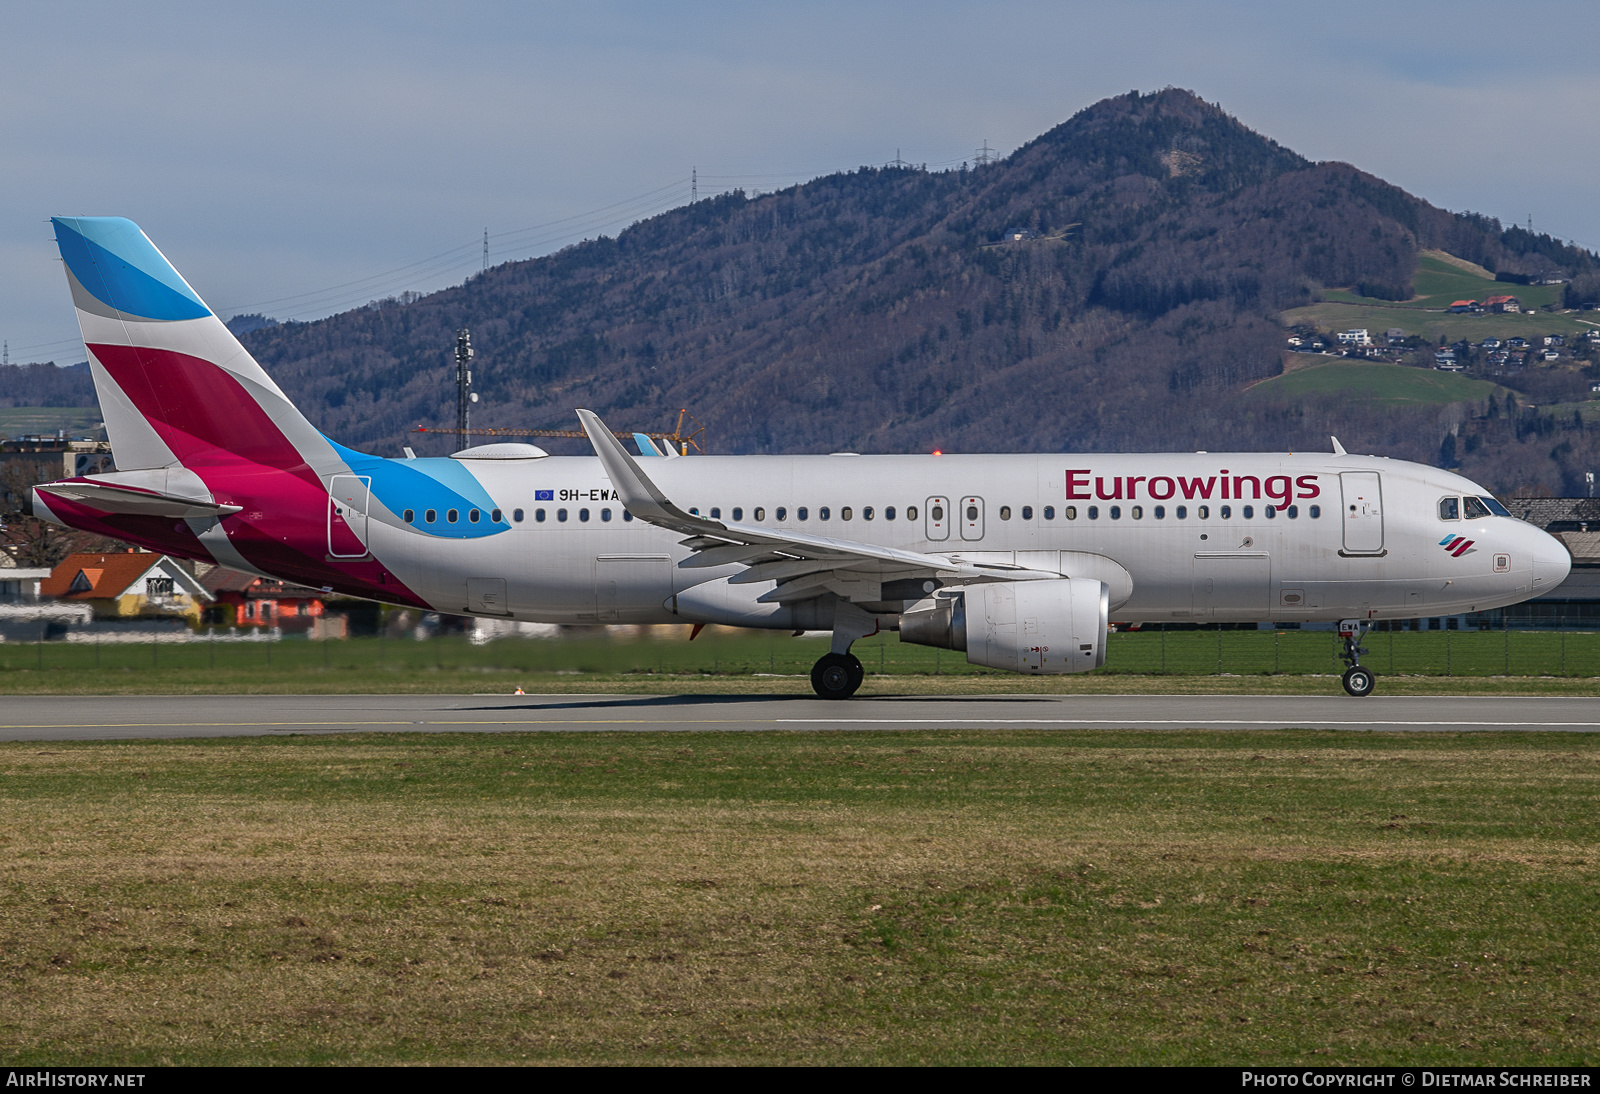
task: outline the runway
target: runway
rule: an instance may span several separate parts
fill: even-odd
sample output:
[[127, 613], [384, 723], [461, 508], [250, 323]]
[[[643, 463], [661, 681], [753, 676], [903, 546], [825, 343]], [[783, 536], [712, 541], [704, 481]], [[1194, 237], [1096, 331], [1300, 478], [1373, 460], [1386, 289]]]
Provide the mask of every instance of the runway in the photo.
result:
[[0, 702], [0, 741], [73, 741], [164, 738], [198, 738], [363, 732], [832, 731], [951, 729], [1217, 730], [1248, 731], [1303, 728], [1343, 731], [1484, 732], [1594, 732], [1600, 729], [1600, 704], [1591, 698], [1467, 697], [1220, 696], [1216, 695], [877, 697], [838, 702], [805, 697], [587, 695], [505, 696], [10, 696]]

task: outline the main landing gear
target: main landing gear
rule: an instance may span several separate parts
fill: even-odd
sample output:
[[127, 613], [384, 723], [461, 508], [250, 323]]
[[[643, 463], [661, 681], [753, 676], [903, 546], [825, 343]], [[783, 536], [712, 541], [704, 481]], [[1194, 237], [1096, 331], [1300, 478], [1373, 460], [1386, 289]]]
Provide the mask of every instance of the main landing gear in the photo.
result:
[[852, 654], [829, 653], [818, 660], [811, 671], [811, 682], [814, 690], [818, 696], [827, 699], [845, 699], [854, 695], [864, 681], [864, 669], [859, 659]]
[[825, 699], [847, 699], [854, 695], [864, 681], [865, 671], [859, 659], [848, 651], [856, 639], [876, 635], [880, 629], [878, 619], [850, 602], [841, 600], [835, 604], [832, 649], [815, 663], [811, 673], [811, 682], [816, 695]]
[[1375, 689], [1376, 677], [1372, 670], [1359, 664], [1360, 655], [1367, 653], [1367, 649], [1358, 645], [1365, 625], [1359, 620], [1349, 619], [1339, 622], [1339, 633], [1344, 641], [1344, 651], [1340, 657], [1349, 665], [1342, 677], [1343, 688], [1351, 697], [1366, 697]]

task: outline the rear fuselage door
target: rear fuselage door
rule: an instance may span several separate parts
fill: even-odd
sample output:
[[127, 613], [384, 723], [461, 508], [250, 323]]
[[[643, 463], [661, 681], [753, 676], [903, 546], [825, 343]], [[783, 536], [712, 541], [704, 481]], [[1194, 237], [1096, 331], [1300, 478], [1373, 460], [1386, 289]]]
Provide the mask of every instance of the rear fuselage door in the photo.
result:
[[962, 540], [981, 540], [984, 535], [984, 503], [982, 497], [968, 496], [960, 500], [959, 514]]
[[330, 478], [327, 524], [329, 554], [334, 557], [361, 557], [367, 554], [368, 520], [368, 503], [371, 477], [339, 473]]
[[945, 497], [928, 497], [926, 501], [924, 513], [925, 517], [925, 535], [929, 541], [945, 541], [949, 536], [951, 516], [949, 499]]
[[1377, 472], [1346, 472], [1340, 474], [1343, 503], [1343, 536], [1344, 550], [1349, 553], [1376, 554], [1383, 551], [1384, 537], [1381, 498], [1380, 477]]

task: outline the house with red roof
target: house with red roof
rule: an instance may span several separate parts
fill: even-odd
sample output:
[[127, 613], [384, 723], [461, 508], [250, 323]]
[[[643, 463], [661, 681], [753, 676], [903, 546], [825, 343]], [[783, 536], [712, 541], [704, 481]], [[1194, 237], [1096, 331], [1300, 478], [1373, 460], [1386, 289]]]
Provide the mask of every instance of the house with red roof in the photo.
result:
[[197, 625], [204, 608], [213, 598], [183, 566], [168, 556], [131, 549], [125, 552], [79, 553], [68, 556], [40, 584], [39, 597], [88, 604], [97, 619], [183, 618]]
[[312, 629], [315, 622], [323, 617], [324, 605], [320, 590], [274, 579], [245, 573], [218, 566], [201, 575], [200, 582], [216, 603], [206, 612], [209, 622], [242, 627], [277, 627], [290, 632]]

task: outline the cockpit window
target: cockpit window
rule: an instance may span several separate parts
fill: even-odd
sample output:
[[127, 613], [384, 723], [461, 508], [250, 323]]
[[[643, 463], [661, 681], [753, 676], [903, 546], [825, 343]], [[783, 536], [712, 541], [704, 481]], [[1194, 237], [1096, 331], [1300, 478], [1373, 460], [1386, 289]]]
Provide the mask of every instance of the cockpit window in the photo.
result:
[[1454, 497], [1441, 498], [1438, 506], [1439, 520], [1458, 520], [1460, 516], [1459, 498]]
[[1484, 496], [1477, 499], [1482, 502], [1493, 515], [1500, 516], [1510, 517], [1511, 513], [1500, 503], [1493, 496]]
[[1491, 515], [1490, 510], [1478, 497], [1468, 496], [1464, 498], [1465, 515], [1469, 519], [1476, 519]]

